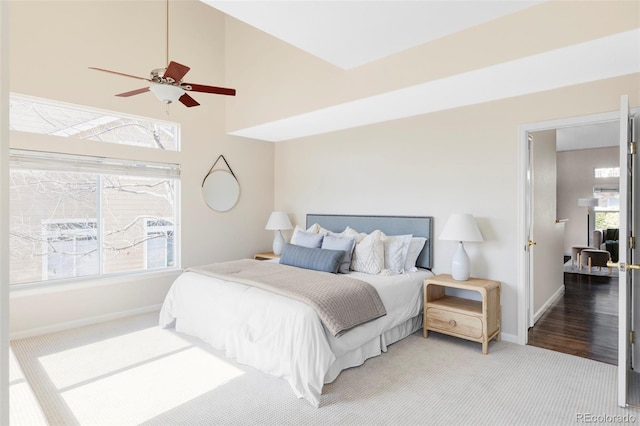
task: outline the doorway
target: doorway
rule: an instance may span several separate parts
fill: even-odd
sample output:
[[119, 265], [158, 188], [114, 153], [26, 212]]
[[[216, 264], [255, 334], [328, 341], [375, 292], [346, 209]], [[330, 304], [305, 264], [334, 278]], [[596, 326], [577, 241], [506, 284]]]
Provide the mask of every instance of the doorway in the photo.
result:
[[[531, 132], [532, 202], [532, 222], [535, 226], [534, 237], [540, 250], [531, 254], [532, 268], [532, 308], [534, 315], [528, 331], [528, 344], [616, 365], [617, 358], [618, 304], [617, 271], [598, 265], [589, 270], [586, 264], [579, 268], [574, 249], [589, 247], [603, 257], [607, 250], [614, 256], [615, 245], [608, 236], [606, 247], [602, 235], [616, 234], [619, 226], [609, 219], [617, 218], [619, 206], [617, 193], [619, 176], [619, 124], [616, 120]], [[545, 207], [552, 211], [546, 214], [542, 211]]]
[[[530, 259], [532, 252], [532, 244], [539, 248], [544, 247], [545, 242], [530, 240], [532, 230], [528, 228], [533, 219], [530, 215], [534, 211], [535, 195], [531, 187], [532, 171], [528, 169], [531, 160], [529, 146], [530, 136], [551, 131], [558, 133], [566, 129], [578, 128], [588, 126], [595, 126], [618, 121], [620, 116], [618, 112], [607, 113], [552, 121], [521, 126], [520, 131], [520, 143], [519, 147], [521, 162], [520, 184], [522, 189], [520, 203], [521, 234], [519, 240], [524, 248], [520, 260], [521, 285], [519, 287], [519, 310], [518, 339], [521, 344], [527, 344], [529, 339], [529, 330], [553, 305], [565, 296], [565, 282], [561, 267], [552, 280], [555, 287], [543, 294], [542, 299], [535, 300], [535, 268], [548, 269], [550, 260], [543, 259], [540, 265], [536, 265], [535, 259]], [[581, 239], [586, 243], [587, 226], [585, 222], [586, 211], [584, 216], [568, 218], [576, 223], [585, 224], [581, 231]], [[575, 278], [570, 285], [577, 286], [595, 286], [595, 279], [591, 280], [590, 284], [583, 278]], [[562, 225], [562, 218], [556, 217], [556, 223]], [[552, 261], [563, 263], [562, 254], [559, 258]], [[578, 198], [584, 195], [576, 193], [576, 204]], [[551, 240], [549, 246], [554, 246]], [[618, 142], [614, 139], [613, 144]], [[590, 148], [586, 145], [584, 149]]]

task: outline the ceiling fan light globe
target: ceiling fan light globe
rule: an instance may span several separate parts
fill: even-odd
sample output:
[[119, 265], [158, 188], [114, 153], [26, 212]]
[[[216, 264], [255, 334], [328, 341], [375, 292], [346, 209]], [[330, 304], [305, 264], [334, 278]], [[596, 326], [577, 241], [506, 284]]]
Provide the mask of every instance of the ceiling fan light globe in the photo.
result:
[[186, 92], [181, 88], [177, 86], [162, 84], [152, 84], [149, 89], [160, 101], [166, 104], [169, 104], [177, 101]]

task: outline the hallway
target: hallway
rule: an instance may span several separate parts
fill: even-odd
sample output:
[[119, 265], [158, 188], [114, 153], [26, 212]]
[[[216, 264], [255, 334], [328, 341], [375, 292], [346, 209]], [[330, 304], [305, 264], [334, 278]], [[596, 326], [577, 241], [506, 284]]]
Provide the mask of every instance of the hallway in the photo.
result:
[[618, 281], [616, 277], [593, 276], [564, 273], [565, 292], [542, 316], [528, 332], [528, 344], [530, 345], [617, 365], [618, 327]]

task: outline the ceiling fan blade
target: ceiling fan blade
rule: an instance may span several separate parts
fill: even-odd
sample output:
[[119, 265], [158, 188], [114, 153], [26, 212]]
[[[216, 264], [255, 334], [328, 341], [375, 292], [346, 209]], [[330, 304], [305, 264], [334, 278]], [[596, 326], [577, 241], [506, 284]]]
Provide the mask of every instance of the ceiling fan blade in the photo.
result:
[[197, 101], [187, 94], [185, 92], [179, 99], [179, 101], [188, 107], [192, 107], [200, 105]]
[[127, 97], [139, 94], [144, 93], [149, 91], [149, 87], [144, 87], [146, 88], [143, 88], [118, 94], [114, 95], [116, 96], [123, 97]]
[[179, 82], [190, 69], [191, 68], [173, 61], [171, 61], [168, 66], [164, 74], [164, 78], [172, 78], [175, 82]]
[[211, 86], [203, 85], [188, 83], [184, 83], [182, 84], [191, 86], [191, 91], [209, 93], [219, 94], [223, 95], [236, 96], [236, 91], [235, 89], [220, 87]]
[[142, 77], [132, 75], [114, 71], [109, 70], [95, 67], [89, 67], [89, 69], [91, 69], [105, 72], [119, 75], [123, 76], [142, 80], [151, 81], [150, 79]]

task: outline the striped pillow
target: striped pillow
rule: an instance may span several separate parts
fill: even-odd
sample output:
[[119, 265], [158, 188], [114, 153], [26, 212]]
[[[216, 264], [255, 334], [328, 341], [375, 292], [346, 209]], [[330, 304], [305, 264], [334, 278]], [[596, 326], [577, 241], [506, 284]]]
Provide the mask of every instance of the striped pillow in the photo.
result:
[[342, 259], [345, 253], [343, 250], [335, 250], [305, 247], [292, 244], [286, 244], [281, 255], [279, 263], [291, 266], [333, 273], [337, 273]]

